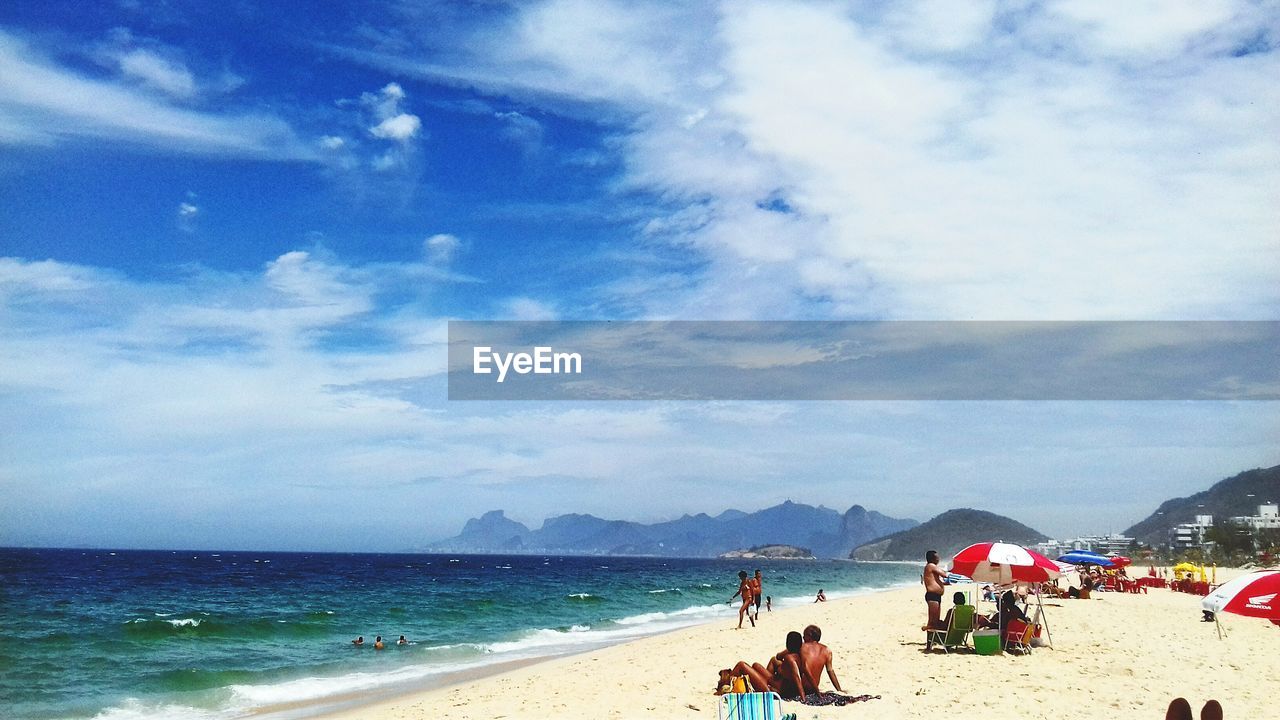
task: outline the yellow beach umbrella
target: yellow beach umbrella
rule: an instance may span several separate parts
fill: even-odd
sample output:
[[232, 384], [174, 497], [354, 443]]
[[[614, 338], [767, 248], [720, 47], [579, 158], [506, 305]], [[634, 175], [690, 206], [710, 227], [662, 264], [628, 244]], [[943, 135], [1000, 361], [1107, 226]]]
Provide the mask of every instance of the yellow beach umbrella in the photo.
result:
[[1175, 573], [1187, 573], [1194, 572], [1198, 569], [1194, 564], [1187, 562], [1183, 562], [1174, 566], [1171, 570]]

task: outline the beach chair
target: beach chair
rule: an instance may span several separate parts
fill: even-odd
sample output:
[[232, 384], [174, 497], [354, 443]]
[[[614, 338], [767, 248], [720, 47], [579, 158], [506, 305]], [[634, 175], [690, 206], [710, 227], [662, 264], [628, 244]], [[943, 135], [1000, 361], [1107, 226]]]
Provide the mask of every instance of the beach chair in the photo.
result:
[[718, 720], [782, 720], [786, 717], [782, 711], [781, 698], [777, 693], [752, 692], [750, 693], [731, 693], [722, 696], [718, 707]]
[[970, 647], [968, 640], [970, 634], [974, 629], [975, 607], [971, 605], [959, 605], [952, 609], [950, 620], [946, 629], [927, 630], [927, 643], [941, 645], [945, 654], [952, 648], [963, 646]]
[[1031, 643], [1036, 629], [1035, 624], [1027, 624], [1014, 620], [1006, 630], [1005, 640], [1008, 650], [1016, 650], [1023, 654], [1030, 654], [1032, 649]]

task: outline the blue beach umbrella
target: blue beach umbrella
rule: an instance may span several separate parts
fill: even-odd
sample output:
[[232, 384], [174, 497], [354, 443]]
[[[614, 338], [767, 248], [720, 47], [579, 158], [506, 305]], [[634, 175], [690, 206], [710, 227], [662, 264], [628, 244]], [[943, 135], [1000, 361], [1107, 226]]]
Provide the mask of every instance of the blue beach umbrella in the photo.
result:
[[1073, 551], [1057, 558], [1058, 561], [1079, 565], [1096, 565], [1106, 567], [1110, 567], [1115, 564], [1104, 556], [1086, 551]]

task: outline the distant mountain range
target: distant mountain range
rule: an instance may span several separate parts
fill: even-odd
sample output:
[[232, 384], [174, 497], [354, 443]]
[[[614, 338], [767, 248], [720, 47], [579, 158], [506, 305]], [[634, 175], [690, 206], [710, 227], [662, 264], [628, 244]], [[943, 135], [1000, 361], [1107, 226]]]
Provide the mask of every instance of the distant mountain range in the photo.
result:
[[[737, 549], [767, 545], [787, 545], [810, 549], [816, 557], [920, 561], [927, 549], [936, 549], [944, 558], [972, 543], [993, 540], [1029, 545], [1049, 539], [1045, 535], [1010, 518], [984, 511], [966, 508], [949, 510], [920, 525], [915, 520], [894, 518], [854, 505], [843, 513], [824, 507], [788, 502], [751, 513], [729, 509], [713, 517], [704, 513], [652, 524], [606, 519], [584, 514], [568, 514], [550, 518], [535, 530], [508, 518], [498, 509], [467, 521], [459, 535], [427, 546], [429, 552], [520, 554], [536, 553], [713, 557]], [[1280, 501], [1280, 466], [1247, 471], [1219, 482], [1206, 491], [1162, 503], [1155, 513], [1124, 532], [1144, 544], [1164, 544], [1170, 528], [1204, 513], [1219, 518], [1255, 514], [1260, 503]]]
[[1158, 545], [1167, 542], [1169, 530], [1179, 524], [1193, 521], [1195, 515], [1211, 515], [1216, 522], [1230, 517], [1256, 514], [1258, 505], [1270, 502], [1280, 502], [1280, 465], [1270, 468], [1249, 470], [1218, 482], [1207, 490], [1185, 497], [1168, 500], [1161, 504], [1153, 514], [1124, 531], [1125, 535], [1133, 537], [1143, 544]]
[[984, 511], [964, 508], [949, 510], [924, 523], [855, 548], [848, 557], [860, 560], [900, 560], [923, 561], [924, 555], [929, 549], [937, 550], [942, 558], [946, 559], [970, 544], [995, 540], [1023, 545], [1034, 544], [1048, 539], [1045, 535], [1007, 517]]
[[919, 524], [915, 520], [892, 518], [855, 504], [845, 512], [788, 501], [776, 506], [750, 513], [730, 509], [714, 517], [703, 513], [654, 524], [605, 519], [583, 514], [567, 514], [547, 519], [537, 531], [506, 517], [503, 510], [495, 510], [467, 521], [459, 535], [430, 545], [426, 549], [433, 552], [492, 553], [510, 554], [537, 553], [668, 556], [673, 557], [714, 557], [731, 550], [762, 545], [792, 545], [811, 549], [815, 557], [844, 558], [852, 548]]

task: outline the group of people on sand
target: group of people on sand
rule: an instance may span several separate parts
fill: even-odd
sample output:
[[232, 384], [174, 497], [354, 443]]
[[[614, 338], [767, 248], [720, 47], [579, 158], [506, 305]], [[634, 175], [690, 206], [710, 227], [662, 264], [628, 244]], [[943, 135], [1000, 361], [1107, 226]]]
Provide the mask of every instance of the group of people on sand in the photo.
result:
[[810, 625], [801, 632], [792, 631], [787, 634], [784, 649], [770, 658], [765, 665], [740, 661], [733, 668], [720, 670], [716, 694], [724, 694], [731, 691], [733, 678], [741, 676], [745, 677], [751, 689], [757, 692], [775, 692], [785, 699], [795, 699], [819, 692], [819, 684], [824, 670], [836, 691], [844, 692], [833, 668], [831, 650], [820, 642], [822, 633], [817, 625]]
[[[925, 599], [927, 606], [927, 620], [922, 630], [927, 631], [946, 630], [949, 626], [956, 609], [966, 604], [967, 598], [965, 592], [954, 592], [953, 605], [944, 618], [940, 612], [947, 575], [939, 566], [939, 554], [931, 549], [925, 555], [926, 563], [922, 575], [922, 580], [925, 586]], [[1024, 627], [1032, 622], [1018, 602], [1018, 597], [1013, 590], [1005, 590], [999, 597], [997, 610], [989, 615], [974, 614], [974, 629], [998, 628], [1001, 637], [1008, 641], [1008, 631], [1010, 627]], [[984, 599], [996, 599], [994, 588], [989, 585], [983, 587]], [[931, 649], [932, 634], [926, 642], [926, 651]]]
[[[375, 641], [373, 645], [375, 650], [381, 650], [385, 648], [385, 644], [381, 635], [375, 637]], [[357, 638], [351, 641], [354, 647], [362, 647], [366, 644], [363, 636], [358, 636]], [[396, 643], [398, 645], [407, 645], [409, 642], [404, 635], [400, 635]]]
[[[760, 612], [763, 597], [766, 611], [771, 611], [771, 597], [763, 596], [763, 589], [762, 573], [760, 569], [756, 569], [753, 576], [748, 576], [747, 571], [740, 571], [738, 575], [740, 583], [737, 590], [730, 598], [728, 602], [732, 603], [733, 599], [741, 596], [741, 604], [738, 614], [739, 618], [738, 626], [741, 630], [744, 617], [750, 621], [753, 628]], [[751, 613], [754, 607], [754, 615]]]

